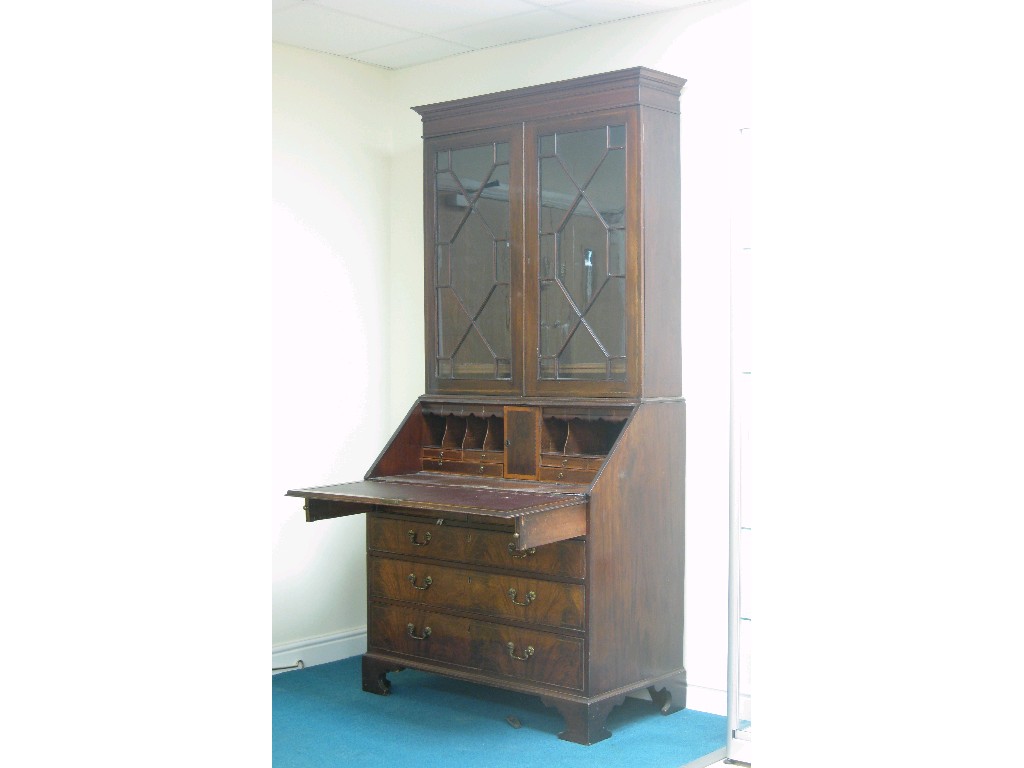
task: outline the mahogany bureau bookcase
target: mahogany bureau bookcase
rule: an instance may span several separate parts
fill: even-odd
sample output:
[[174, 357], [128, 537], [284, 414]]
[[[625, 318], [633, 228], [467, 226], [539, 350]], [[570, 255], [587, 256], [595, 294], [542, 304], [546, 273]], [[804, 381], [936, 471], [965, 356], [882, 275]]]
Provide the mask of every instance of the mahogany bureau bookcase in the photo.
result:
[[388, 673], [413, 668], [539, 696], [564, 716], [566, 740], [588, 745], [608, 737], [605, 718], [628, 694], [646, 689], [663, 712], [684, 705], [683, 604], [685, 414], [681, 393], [679, 97], [684, 80], [642, 67], [416, 108], [424, 123], [426, 387], [362, 481], [287, 492], [304, 499], [307, 522], [367, 513], [368, 651], [362, 658], [364, 691], [389, 694]]

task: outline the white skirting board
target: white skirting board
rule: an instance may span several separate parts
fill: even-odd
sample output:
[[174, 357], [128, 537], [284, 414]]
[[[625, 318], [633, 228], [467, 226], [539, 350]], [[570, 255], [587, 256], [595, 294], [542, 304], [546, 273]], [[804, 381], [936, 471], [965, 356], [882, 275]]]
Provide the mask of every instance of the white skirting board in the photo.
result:
[[[300, 660], [305, 667], [336, 661], [365, 653], [367, 649], [367, 628], [364, 626], [345, 631], [313, 637], [274, 646], [272, 650], [272, 669], [294, 667]], [[291, 670], [281, 669], [276, 674]]]

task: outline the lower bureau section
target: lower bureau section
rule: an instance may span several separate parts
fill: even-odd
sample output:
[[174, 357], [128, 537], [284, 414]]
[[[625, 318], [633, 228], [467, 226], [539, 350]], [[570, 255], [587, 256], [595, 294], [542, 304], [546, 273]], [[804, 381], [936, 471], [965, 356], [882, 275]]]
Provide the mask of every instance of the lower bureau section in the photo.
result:
[[562, 636], [533, 629], [513, 627], [440, 613], [391, 605], [370, 604], [368, 648], [429, 660], [494, 675], [579, 691], [583, 691], [583, 639]]

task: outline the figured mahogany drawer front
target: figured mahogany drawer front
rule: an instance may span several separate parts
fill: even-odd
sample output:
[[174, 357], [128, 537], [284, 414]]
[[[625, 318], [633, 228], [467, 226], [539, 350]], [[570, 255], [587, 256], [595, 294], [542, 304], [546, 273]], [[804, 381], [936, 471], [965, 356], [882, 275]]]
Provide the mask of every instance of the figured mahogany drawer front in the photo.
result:
[[539, 481], [552, 482], [579, 483], [588, 484], [592, 483], [596, 475], [596, 470], [578, 469], [573, 469], [542, 466], [539, 471], [538, 477]]
[[555, 467], [573, 469], [582, 469], [595, 471], [599, 470], [607, 458], [605, 457], [571, 456], [555, 453], [541, 453], [541, 465], [547, 467]]
[[425, 605], [481, 612], [497, 617], [520, 619], [538, 624], [576, 629], [584, 629], [584, 590], [582, 585], [546, 581], [517, 575], [497, 574], [417, 562], [388, 559], [373, 556], [369, 558], [369, 590], [371, 597], [412, 601]]
[[427, 471], [441, 471], [462, 474], [480, 475], [491, 477], [503, 477], [503, 464], [481, 463], [459, 460], [437, 459], [424, 457], [422, 461], [423, 469]]
[[522, 551], [516, 551], [511, 532], [487, 530], [451, 525], [436, 525], [425, 522], [380, 517], [376, 514], [370, 514], [367, 526], [368, 548], [374, 551], [460, 562], [482, 567], [495, 567], [539, 574], [581, 579], [585, 576], [585, 542], [578, 540], [562, 541]]
[[499, 676], [523, 679], [565, 688], [583, 690], [583, 643], [581, 639], [561, 636], [530, 628], [519, 628], [404, 607], [371, 604], [369, 608], [368, 648], [393, 652], [481, 671]]

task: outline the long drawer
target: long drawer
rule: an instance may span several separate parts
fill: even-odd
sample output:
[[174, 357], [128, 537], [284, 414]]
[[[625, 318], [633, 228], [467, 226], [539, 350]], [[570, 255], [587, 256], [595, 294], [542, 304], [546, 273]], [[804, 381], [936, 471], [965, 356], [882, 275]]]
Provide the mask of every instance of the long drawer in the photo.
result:
[[392, 652], [501, 676], [527, 680], [575, 690], [583, 690], [583, 643], [581, 639], [561, 636], [529, 628], [514, 627], [393, 605], [370, 604], [368, 648]]
[[576, 629], [584, 629], [584, 590], [583, 585], [542, 580], [525, 576], [490, 573], [481, 571], [372, 556], [368, 559], [370, 597], [418, 602], [426, 606], [475, 611], [502, 618], [511, 618], [549, 626]]
[[510, 532], [490, 530], [445, 524], [435, 525], [418, 520], [384, 517], [377, 514], [370, 514], [367, 525], [368, 550], [411, 556], [418, 556], [547, 575], [581, 579], [585, 577], [585, 542], [580, 540], [567, 540], [517, 552]]

